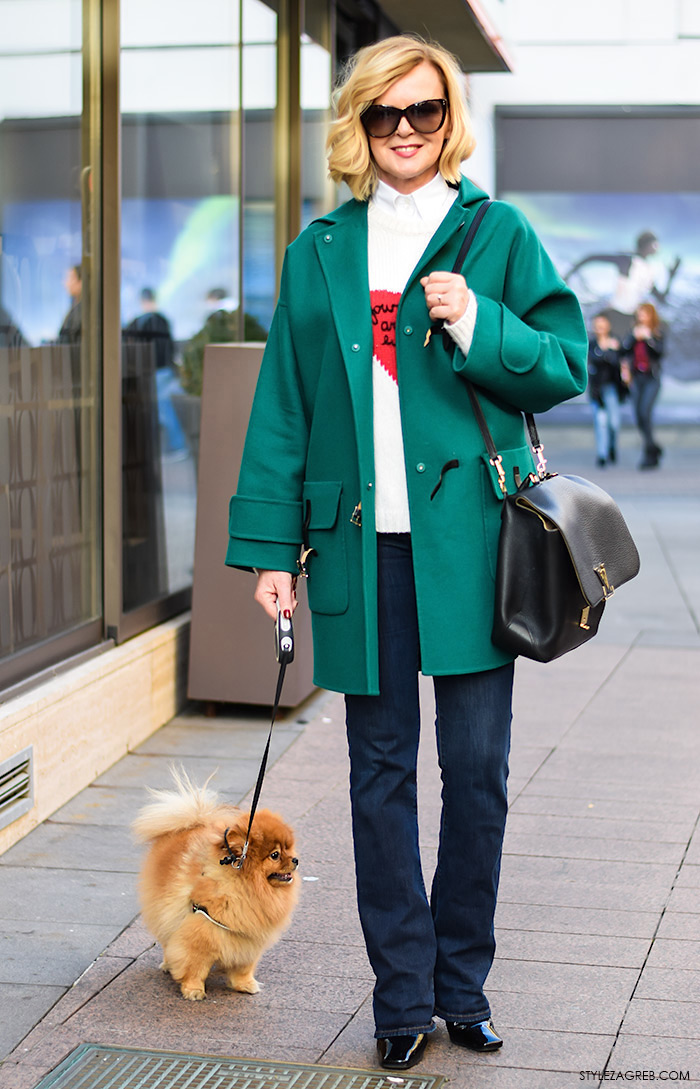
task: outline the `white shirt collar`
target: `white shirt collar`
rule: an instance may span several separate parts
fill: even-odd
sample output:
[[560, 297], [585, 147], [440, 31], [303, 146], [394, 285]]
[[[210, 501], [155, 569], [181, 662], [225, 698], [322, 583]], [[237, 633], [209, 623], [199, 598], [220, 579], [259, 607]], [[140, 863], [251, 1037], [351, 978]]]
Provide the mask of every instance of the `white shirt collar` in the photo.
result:
[[450, 187], [439, 172], [430, 182], [410, 194], [402, 194], [380, 179], [372, 199], [378, 208], [396, 215], [416, 216], [428, 222], [441, 218], [444, 214], [444, 206], [449, 196], [451, 202], [457, 197], [457, 190]]

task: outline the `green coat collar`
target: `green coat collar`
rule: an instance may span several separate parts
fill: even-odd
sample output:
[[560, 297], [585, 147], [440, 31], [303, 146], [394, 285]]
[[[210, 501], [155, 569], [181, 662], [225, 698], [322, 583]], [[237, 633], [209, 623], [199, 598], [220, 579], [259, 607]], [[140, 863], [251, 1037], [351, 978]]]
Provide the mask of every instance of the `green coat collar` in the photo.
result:
[[[369, 299], [367, 263], [367, 217], [368, 203], [353, 199], [311, 223], [308, 230], [313, 232], [317, 255], [327, 281], [335, 320], [340, 334], [349, 330], [348, 323], [352, 323], [353, 330], [358, 331], [356, 323], [359, 303]], [[423, 269], [454, 233], [470, 221], [478, 204], [488, 196], [464, 176], [459, 187], [459, 194], [432, 238], [406, 286], [407, 291]], [[358, 285], [354, 293], [338, 291], [338, 286], [344, 284]], [[366, 345], [361, 344], [354, 354], [362, 354]], [[341, 334], [341, 345], [346, 344]], [[351, 340], [350, 347], [358, 340]]]

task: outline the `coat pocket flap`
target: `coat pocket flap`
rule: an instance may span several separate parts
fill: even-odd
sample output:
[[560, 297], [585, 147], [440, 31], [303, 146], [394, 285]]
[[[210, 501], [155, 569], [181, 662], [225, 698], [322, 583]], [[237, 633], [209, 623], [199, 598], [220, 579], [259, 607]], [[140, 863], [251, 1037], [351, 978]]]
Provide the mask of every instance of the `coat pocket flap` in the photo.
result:
[[[502, 460], [502, 466], [505, 473], [505, 484], [509, 493], [515, 493], [520, 483], [516, 478], [516, 470], [522, 480], [526, 478], [528, 474], [534, 470], [534, 461], [532, 452], [527, 444], [517, 448], [509, 450], [498, 450]], [[502, 501], [504, 497], [499, 482], [499, 477], [496, 467], [491, 464], [488, 453], [483, 451], [481, 457], [492, 485], [496, 498]]]
[[307, 482], [303, 486], [303, 518], [310, 530], [319, 529], [331, 529], [336, 523], [342, 486], [342, 482]]

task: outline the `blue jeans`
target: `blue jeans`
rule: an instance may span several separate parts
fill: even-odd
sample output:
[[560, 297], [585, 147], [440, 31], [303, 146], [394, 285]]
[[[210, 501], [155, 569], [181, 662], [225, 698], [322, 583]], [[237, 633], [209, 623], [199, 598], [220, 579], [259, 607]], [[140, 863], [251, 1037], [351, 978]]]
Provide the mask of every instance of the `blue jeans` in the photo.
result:
[[442, 812], [437, 866], [429, 902], [421, 868], [417, 814], [416, 766], [420, 726], [418, 683], [420, 651], [410, 534], [379, 534], [378, 539], [379, 668], [380, 696], [346, 696], [347, 726], [351, 766], [350, 785], [359, 913], [369, 956], [375, 975], [374, 1012], [377, 1037], [433, 1031], [433, 1014], [450, 1021], [479, 1021], [491, 1015], [483, 987], [495, 955], [494, 920], [505, 821], [513, 665], [475, 674], [435, 677], [437, 741], [442, 780]]
[[176, 375], [170, 367], [156, 369], [156, 381], [159, 423], [164, 440], [162, 452], [167, 453], [181, 452], [187, 450], [187, 443], [174, 407], [172, 401], [172, 394], [182, 393], [182, 388]]
[[657, 461], [659, 450], [653, 435], [652, 424], [653, 408], [660, 391], [661, 382], [659, 376], [654, 376], [649, 372], [634, 374], [631, 389], [631, 393], [637, 427], [642, 437], [644, 458], [651, 461]]
[[595, 435], [597, 458], [607, 461], [617, 446], [621, 415], [619, 396], [617, 386], [609, 382], [601, 386], [600, 392], [603, 404], [593, 403]]

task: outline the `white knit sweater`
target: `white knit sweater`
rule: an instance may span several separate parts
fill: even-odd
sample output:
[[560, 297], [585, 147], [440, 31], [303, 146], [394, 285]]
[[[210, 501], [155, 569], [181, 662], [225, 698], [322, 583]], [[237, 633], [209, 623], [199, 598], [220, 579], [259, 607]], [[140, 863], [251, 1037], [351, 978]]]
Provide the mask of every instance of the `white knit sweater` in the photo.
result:
[[[375, 485], [376, 532], [410, 532], [410, 520], [396, 364], [396, 316], [400, 297], [411, 274], [429, 242], [458, 194], [438, 174], [430, 183], [409, 195], [402, 195], [381, 181], [370, 201], [368, 211], [368, 246], [369, 280], [374, 336], [373, 370]], [[468, 354], [476, 319], [477, 303], [471, 291], [467, 310], [459, 321], [445, 327], [464, 354]], [[426, 307], [426, 329], [430, 323]]]

